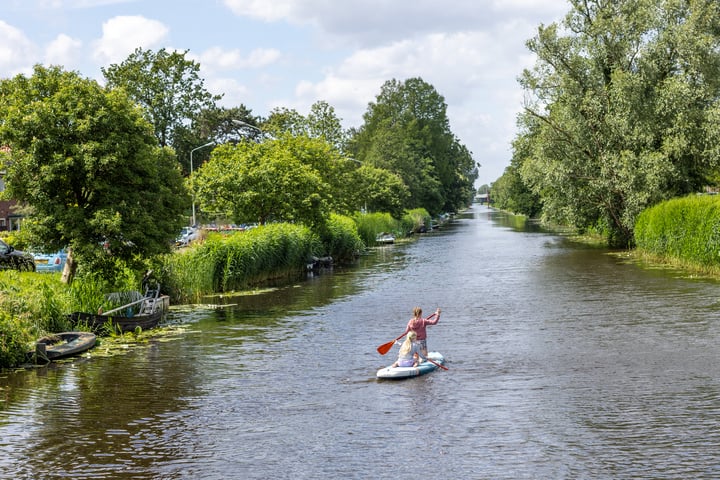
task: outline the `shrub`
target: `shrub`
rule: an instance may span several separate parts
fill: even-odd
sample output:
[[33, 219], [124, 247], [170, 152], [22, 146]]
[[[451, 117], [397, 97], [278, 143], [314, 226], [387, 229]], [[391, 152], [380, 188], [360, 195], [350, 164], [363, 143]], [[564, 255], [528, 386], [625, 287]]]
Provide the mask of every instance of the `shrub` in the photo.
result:
[[636, 247], [655, 255], [675, 258], [709, 266], [720, 266], [720, 199], [716, 196], [703, 196], [693, 195], [663, 202], [645, 210], [638, 216], [634, 231]]

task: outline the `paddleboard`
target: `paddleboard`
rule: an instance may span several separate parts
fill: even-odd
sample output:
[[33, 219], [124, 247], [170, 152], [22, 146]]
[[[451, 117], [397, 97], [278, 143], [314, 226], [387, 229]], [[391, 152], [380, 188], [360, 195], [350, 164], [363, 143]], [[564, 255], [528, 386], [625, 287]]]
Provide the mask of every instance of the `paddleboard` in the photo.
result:
[[[389, 379], [400, 379], [418, 376], [426, 374], [438, 369], [436, 365], [428, 361], [424, 361], [416, 367], [395, 367], [389, 366], [378, 370], [377, 375], [378, 378]], [[444, 364], [444, 357], [438, 352], [429, 352], [428, 357], [435, 362], [439, 364]]]

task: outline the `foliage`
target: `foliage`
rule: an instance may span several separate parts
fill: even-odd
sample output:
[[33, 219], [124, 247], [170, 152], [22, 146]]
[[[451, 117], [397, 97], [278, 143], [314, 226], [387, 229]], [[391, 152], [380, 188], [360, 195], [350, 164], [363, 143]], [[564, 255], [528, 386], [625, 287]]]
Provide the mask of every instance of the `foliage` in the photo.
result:
[[204, 80], [199, 76], [200, 64], [186, 58], [188, 52], [168, 52], [164, 48], [155, 52], [138, 48], [120, 64], [114, 64], [101, 70], [107, 81], [108, 89], [121, 88], [138, 104], [143, 108], [147, 119], [153, 126], [155, 135], [161, 146], [175, 146], [175, 138], [178, 131], [186, 123], [193, 120], [201, 110], [212, 108], [221, 97], [212, 95], [205, 89]]
[[532, 218], [538, 216], [541, 212], [541, 204], [539, 196], [531, 191], [523, 181], [520, 174], [515, 166], [511, 164], [505, 170], [502, 176], [495, 181], [492, 185], [491, 194], [494, 205], [498, 208], [512, 213], [525, 215]]
[[245, 140], [258, 141], [263, 137], [257, 126], [258, 119], [252, 116], [251, 111], [244, 104], [234, 108], [214, 107], [205, 108], [198, 113], [190, 125], [181, 125], [175, 131], [173, 145], [184, 172], [189, 173], [203, 164], [209, 157], [212, 148], [199, 149], [194, 152], [193, 159], [193, 165], [190, 165], [190, 155], [193, 150], [200, 146], [211, 142], [217, 145], [229, 143], [234, 144]]
[[324, 242], [327, 255], [342, 263], [347, 263], [355, 259], [367, 244], [360, 236], [358, 230], [358, 226], [352, 218], [336, 214], [331, 214], [328, 222], [327, 237]]
[[474, 192], [473, 184], [477, 176], [477, 169], [470, 152], [451, 134], [444, 98], [430, 85], [419, 78], [412, 78], [404, 82], [392, 80], [385, 83], [375, 102], [370, 104], [364, 116], [364, 125], [353, 134], [349, 147], [354, 156], [365, 163], [389, 170], [399, 175], [407, 187], [410, 195], [402, 208], [422, 207], [433, 213], [456, 210], [470, 203]]
[[34, 337], [32, 331], [30, 330], [28, 322], [19, 321], [8, 312], [0, 309], [0, 368], [15, 366], [21, 364], [25, 359], [31, 343]]
[[330, 188], [318, 172], [327, 170], [332, 152], [325, 142], [299, 137], [286, 136], [277, 139], [269, 140], [262, 143], [248, 143], [220, 146], [214, 150], [211, 159], [194, 174], [191, 180], [202, 208], [209, 213], [232, 219], [237, 223], [297, 222], [321, 229], [329, 212]]
[[0, 368], [18, 365], [26, 359], [26, 353], [32, 350], [34, 342], [39, 338], [48, 334], [81, 329], [82, 326], [72, 325], [67, 317], [68, 313], [77, 311], [94, 312], [100, 306], [105, 306], [105, 293], [117, 288], [122, 290], [137, 289], [135, 278], [128, 270], [121, 277], [124, 281], [117, 281], [111, 285], [96, 277], [80, 277], [71, 285], [62, 283], [59, 274], [27, 273], [19, 273], [15, 271], [0, 271]]
[[523, 153], [517, 168], [526, 186], [542, 199], [544, 218], [583, 229], [593, 228], [606, 231], [610, 246], [631, 245], [635, 220], [644, 208], [665, 199], [699, 190], [716, 172], [720, 158], [720, 102], [720, 4], [713, 0], [637, 0], [618, 2], [571, 0], [571, 10], [561, 25], [541, 26], [527, 47], [538, 57], [534, 69], [524, 71], [521, 82], [526, 91], [527, 106], [519, 119]]
[[661, 257], [674, 258], [697, 264], [714, 267], [720, 266], [720, 198], [716, 196], [705, 196], [692, 195], [660, 203], [642, 212], [638, 217], [635, 227], [635, 241], [638, 249]]
[[409, 190], [399, 175], [387, 170], [364, 164], [347, 175], [343, 181], [343, 193], [342, 198], [346, 199], [347, 212], [361, 210], [368, 212], [386, 212], [396, 218], [400, 218], [404, 211], [403, 205], [405, 205], [409, 196]]
[[337, 116], [333, 107], [324, 101], [318, 101], [313, 104], [307, 117], [308, 133], [311, 138], [321, 138], [331, 145], [336, 150], [340, 152], [344, 152], [347, 141], [347, 133], [342, 129], [341, 121]]
[[0, 143], [9, 146], [9, 153], [4, 156], [5, 180], [9, 196], [31, 206], [33, 212], [25, 226], [43, 249], [54, 250], [69, 246], [72, 256], [67, 262], [71, 269], [80, 260], [90, 271], [103, 271], [108, 278], [114, 274], [116, 261], [133, 262], [139, 257], [168, 251], [172, 241], [184, 222], [181, 214], [190, 201], [171, 151], [159, 147], [149, 124], [121, 90], [106, 90], [93, 81], [55, 67], [36, 66], [32, 77], [19, 76], [0, 82], [0, 115], [4, 120], [0, 125]]
[[432, 219], [431, 215], [423, 208], [417, 208], [406, 211], [401, 220], [402, 227], [405, 232], [412, 232], [417, 233], [430, 226]]
[[218, 292], [226, 292], [264, 283], [274, 279], [295, 277], [303, 271], [311, 257], [322, 255], [322, 246], [318, 237], [306, 227], [298, 225], [276, 223], [263, 226], [230, 235], [215, 233], [209, 235], [204, 243], [193, 245], [185, 251], [163, 257], [162, 264], [156, 272], [161, 283], [168, 288], [172, 297], [181, 301], [194, 301], [205, 295]]
[[388, 213], [375, 212], [375, 213], [360, 214], [359, 212], [352, 217], [357, 225], [357, 230], [360, 237], [365, 244], [369, 246], [376, 245], [376, 239], [377, 235], [383, 232], [393, 233], [397, 236], [403, 236], [404, 234], [401, 222]]
[[276, 138], [287, 135], [297, 137], [306, 137], [323, 140], [339, 152], [343, 152], [347, 141], [348, 133], [342, 128], [341, 119], [337, 117], [334, 108], [325, 101], [316, 101], [311, 107], [309, 114], [305, 117], [294, 109], [276, 108], [272, 110], [269, 116], [262, 124], [262, 130], [266, 132], [272, 137]]

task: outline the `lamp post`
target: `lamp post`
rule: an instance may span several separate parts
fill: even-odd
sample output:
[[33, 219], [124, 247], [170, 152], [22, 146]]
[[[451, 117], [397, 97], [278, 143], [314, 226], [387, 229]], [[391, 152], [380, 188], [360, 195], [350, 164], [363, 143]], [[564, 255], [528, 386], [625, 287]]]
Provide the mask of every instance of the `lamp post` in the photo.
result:
[[[190, 155], [190, 171], [191, 179], [193, 176], [193, 153], [197, 150], [214, 144], [214, 142], [209, 142], [205, 144], [195, 148], [191, 150]], [[192, 179], [193, 183], [192, 190], [193, 190], [192, 195], [192, 226], [194, 227], [196, 224], [195, 196], [194, 187], [194, 179]]]
[[253, 125], [247, 123], [243, 121], [235, 119], [230, 120], [237, 125], [239, 126], [248, 128], [256, 130], [258, 132], [260, 136], [262, 136], [264, 132], [259, 128]]

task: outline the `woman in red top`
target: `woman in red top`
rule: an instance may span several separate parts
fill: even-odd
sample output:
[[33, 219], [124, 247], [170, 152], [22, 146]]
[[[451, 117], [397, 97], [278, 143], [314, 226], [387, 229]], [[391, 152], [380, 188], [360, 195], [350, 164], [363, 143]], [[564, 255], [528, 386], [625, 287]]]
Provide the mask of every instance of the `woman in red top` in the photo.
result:
[[422, 309], [419, 307], [415, 307], [413, 311], [413, 318], [407, 323], [406, 331], [402, 334], [404, 335], [411, 331], [415, 331], [417, 335], [416, 341], [421, 345], [423, 356], [428, 356], [426, 338], [427, 340], [426, 325], [434, 325], [438, 323], [441, 311], [439, 307], [435, 313], [426, 318], [422, 318]]

